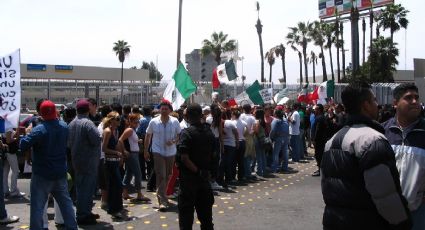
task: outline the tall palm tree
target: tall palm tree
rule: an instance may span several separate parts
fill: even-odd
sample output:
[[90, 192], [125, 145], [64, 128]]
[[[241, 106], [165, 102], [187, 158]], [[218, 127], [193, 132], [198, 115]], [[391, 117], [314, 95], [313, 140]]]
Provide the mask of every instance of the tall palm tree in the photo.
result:
[[300, 83], [301, 87], [303, 83], [303, 78], [302, 69], [303, 71], [302, 65], [303, 61], [302, 63], [302, 54], [298, 49], [298, 48], [293, 45], [291, 45], [291, 48], [298, 53], [299, 61], [299, 66], [300, 70], [299, 71], [300, 79]]
[[258, 12], [257, 22], [255, 26], [256, 28], [259, 39], [260, 52], [261, 62], [261, 82], [265, 82], [264, 73], [264, 57], [263, 50], [262, 33], [262, 25], [260, 20], [259, 17], [260, 6], [258, 0], [256, 3], [257, 14]]
[[266, 51], [265, 58], [267, 61], [269, 65], [270, 68], [269, 79], [270, 84], [272, 81], [272, 67], [275, 63], [275, 48], [276, 47], [272, 48], [267, 52]]
[[312, 50], [309, 58], [309, 62], [313, 65], [313, 83], [316, 83], [316, 68], [315, 68], [317, 64], [317, 60], [318, 58], [316, 54], [315, 54]]
[[335, 29], [334, 27], [335, 37], [335, 41], [334, 39], [335, 46], [337, 50], [337, 78], [339, 84], [341, 78], [340, 69], [340, 53], [341, 43], [339, 37], [340, 33], [339, 32], [339, 21], [338, 18], [335, 24], [334, 23]]
[[365, 56], [366, 50], [365, 52], [366, 42], [366, 21], [364, 17], [362, 20], [362, 33], [363, 31], [362, 38], [362, 62], [364, 65], [365, 61]]
[[221, 30], [219, 33], [215, 32], [211, 35], [211, 40], [205, 39], [203, 42], [203, 46], [201, 49], [201, 55], [206, 56], [212, 53], [213, 53], [215, 57], [215, 60], [219, 66], [220, 62], [221, 64], [221, 54], [225, 52], [235, 51], [236, 47], [236, 41], [232, 39], [228, 40], [227, 41], [228, 34], [224, 34]]
[[333, 68], [332, 48], [332, 46], [335, 40], [334, 34], [334, 30], [335, 26], [332, 24], [325, 24], [325, 22], [322, 26], [323, 31], [326, 38], [326, 43], [325, 48], [328, 49], [329, 53], [330, 60], [331, 72], [332, 80], [336, 80], [335, 79]]
[[344, 48], [345, 43], [344, 36], [344, 29], [343, 22], [340, 22], [339, 28], [341, 36], [340, 45], [341, 45], [342, 55], [342, 78], [345, 79], [346, 74], [345, 70], [346, 66], [345, 46]]
[[287, 35], [286, 37], [288, 41], [287, 44], [296, 45], [297, 45], [302, 48], [302, 52], [304, 60], [304, 66], [305, 78], [307, 84], [308, 82], [308, 75], [307, 54], [307, 47], [309, 42], [311, 42], [311, 38], [309, 34], [312, 30], [313, 26], [314, 25], [309, 22], [305, 23], [303, 22], [299, 22], [296, 27], [289, 27], [290, 31]]
[[401, 4], [391, 4], [386, 7], [381, 13], [378, 18], [378, 25], [384, 29], [382, 30], [390, 29], [391, 36], [391, 40], [393, 43], [393, 37], [394, 33], [398, 31], [402, 28], [406, 29], [409, 23], [408, 19], [406, 18], [409, 11], [404, 8]]
[[314, 21], [313, 24], [313, 28], [311, 32], [310, 31], [310, 36], [314, 42], [314, 44], [320, 47], [321, 52], [318, 57], [322, 59], [322, 61], [323, 81], [327, 81], [327, 76], [326, 63], [324, 53], [325, 36], [323, 31], [322, 28], [323, 23], [318, 21]]
[[282, 62], [282, 66], [283, 78], [283, 82], [286, 86], [286, 49], [284, 45], [282, 44], [279, 45], [275, 47], [275, 51], [276, 57], [279, 57], [280, 55]]
[[118, 41], [114, 43], [113, 50], [118, 57], [119, 61], [120, 63], [121, 61], [121, 89], [120, 102], [122, 105], [123, 101], [123, 64], [125, 60], [126, 56], [128, 56], [129, 55], [131, 46], [126, 42], [123, 40], [118, 40]]

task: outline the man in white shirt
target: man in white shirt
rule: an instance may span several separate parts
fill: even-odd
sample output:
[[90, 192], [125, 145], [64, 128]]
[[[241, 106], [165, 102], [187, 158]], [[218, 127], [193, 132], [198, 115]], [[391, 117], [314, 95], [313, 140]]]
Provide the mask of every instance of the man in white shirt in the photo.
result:
[[255, 157], [256, 152], [255, 151], [255, 147], [253, 137], [253, 128], [256, 121], [254, 116], [252, 114], [252, 109], [250, 104], [245, 104], [244, 106], [243, 104], [243, 109], [244, 113], [241, 114], [240, 119], [246, 122], [247, 125], [248, 135], [245, 135], [245, 153], [244, 158], [245, 166], [244, 168], [245, 172], [245, 176], [248, 180], [252, 178], [251, 172], [251, 163], [252, 161]]
[[292, 112], [288, 118], [289, 127], [290, 139], [290, 144], [292, 152], [292, 158], [293, 162], [299, 162], [302, 153], [300, 153], [300, 137], [299, 139], [300, 131], [300, 116], [298, 112], [299, 107], [299, 103], [295, 103], [292, 108]]
[[169, 205], [166, 193], [167, 183], [171, 175], [176, 153], [176, 144], [178, 141], [179, 134], [181, 130], [180, 125], [177, 119], [168, 115], [172, 112], [171, 102], [166, 101], [162, 101], [160, 105], [160, 116], [154, 118], [150, 121], [146, 132], [146, 136], [144, 142], [144, 155], [146, 160], [149, 161], [150, 156], [148, 151], [149, 145], [152, 139], [152, 150], [154, 161], [154, 168], [156, 175], [157, 196], [159, 205], [159, 211], [166, 211]]

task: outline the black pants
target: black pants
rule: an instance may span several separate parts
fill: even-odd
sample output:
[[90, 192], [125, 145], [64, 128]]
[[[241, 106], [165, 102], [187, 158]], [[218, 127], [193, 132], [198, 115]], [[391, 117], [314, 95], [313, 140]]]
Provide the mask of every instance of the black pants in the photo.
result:
[[322, 159], [324, 151], [325, 145], [327, 143], [324, 143], [316, 142], [314, 147], [315, 149], [315, 156], [314, 154], [317, 164], [317, 165], [319, 168], [320, 169]]
[[150, 154], [150, 161], [147, 161], [146, 163], [147, 167], [149, 170], [147, 176], [148, 174], [147, 183], [147, 190], [150, 190], [155, 191], [156, 189], [156, 177], [154, 169], [153, 171], [154, 163], [153, 154]]
[[[239, 141], [239, 147], [240, 148], [236, 149], [235, 163], [237, 167], [237, 172], [238, 180], [242, 180], [244, 177], [244, 171], [245, 173], [244, 164], [244, 158], [246, 146], [246, 144], [245, 140], [241, 140], [243, 141]], [[236, 170], [236, 167], [234, 167], [234, 170]], [[233, 173], [236, 175], [236, 172]]]
[[208, 181], [203, 179], [198, 176], [194, 175], [186, 175], [182, 174], [180, 180], [179, 194], [178, 199], [179, 221], [179, 226], [181, 230], [191, 230], [192, 228], [194, 216], [194, 210], [196, 210], [198, 218], [201, 224], [201, 230], [213, 230], [212, 215], [212, 207], [214, 203], [214, 198], [212, 190], [210, 185]]
[[212, 160], [211, 165], [212, 163], [211, 170], [211, 177], [214, 182], [216, 180], [218, 176], [218, 172], [220, 156], [220, 143], [218, 138], [215, 138], [214, 146], [214, 150], [212, 158]]
[[107, 172], [107, 177], [109, 182], [108, 191], [108, 200], [107, 198], [108, 206], [108, 214], [113, 214], [118, 212], [122, 210], [123, 209], [122, 192], [122, 181], [120, 173], [119, 161], [110, 161], [106, 160], [105, 163], [106, 168]]

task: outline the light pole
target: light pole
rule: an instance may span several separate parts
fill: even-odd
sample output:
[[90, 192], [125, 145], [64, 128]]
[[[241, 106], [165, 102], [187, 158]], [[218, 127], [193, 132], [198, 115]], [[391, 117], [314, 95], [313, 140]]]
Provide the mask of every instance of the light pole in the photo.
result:
[[182, 1], [184, 0], [179, 0], [179, 10], [178, 27], [178, 36], [177, 53], [177, 69], [178, 67], [180, 62], [181, 50], [181, 32], [182, 10]]

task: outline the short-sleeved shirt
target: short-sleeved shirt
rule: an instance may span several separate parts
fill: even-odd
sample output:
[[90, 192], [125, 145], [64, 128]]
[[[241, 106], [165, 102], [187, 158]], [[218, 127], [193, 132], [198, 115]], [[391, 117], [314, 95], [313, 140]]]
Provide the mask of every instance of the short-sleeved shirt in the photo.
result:
[[293, 120], [290, 122], [289, 131], [290, 135], [299, 135], [300, 133], [300, 116], [298, 112], [296, 111], [294, 111], [291, 116], [291, 120]]
[[236, 124], [236, 122], [231, 120], [225, 120], [224, 124], [223, 133], [224, 131], [223, 140], [223, 144], [227, 146], [236, 147], [235, 136], [233, 132], [233, 129], [237, 129]]
[[153, 134], [152, 139], [152, 152], [157, 153], [161, 155], [167, 157], [176, 155], [176, 145], [174, 144], [169, 146], [165, 143], [168, 141], [175, 140], [179, 134], [180, 134], [181, 130], [179, 122], [176, 118], [169, 116], [169, 120], [165, 123], [161, 122], [160, 116], [154, 118], [150, 121], [146, 131], [147, 134]]
[[246, 131], [244, 130], [248, 128], [247, 123], [239, 118], [238, 120], [235, 120], [237, 131], [238, 131], [239, 141], [241, 141], [245, 140], [244, 133]]
[[215, 137], [215, 138], [219, 138], [219, 128], [217, 127], [213, 127], [212, 122], [213, 122], [213, 118], [212, 116], [208, 116], [206, 119], [206, 123], [210, 125], [210, 128]]
[[241, 119], [246, 122], [250, 135], [251, 134], [253, 133], [253, 128], [256, 121], [254, 116], [251, 114], [241, 114], [240, 119]]
[[[210, 170], [211, 166], [212, 155], [214, 148], [214, 136], [209, 128], [207, 124], [195, 124], [186, 129], [182, 131], [180, 138], [178, 147], [179, 149], [179, 154], [181, 153], [188, 154], [191, 161], [201, 170]], [[180, 166], [183, 177], [187, 173], [192, 173], [183, 165]]]

